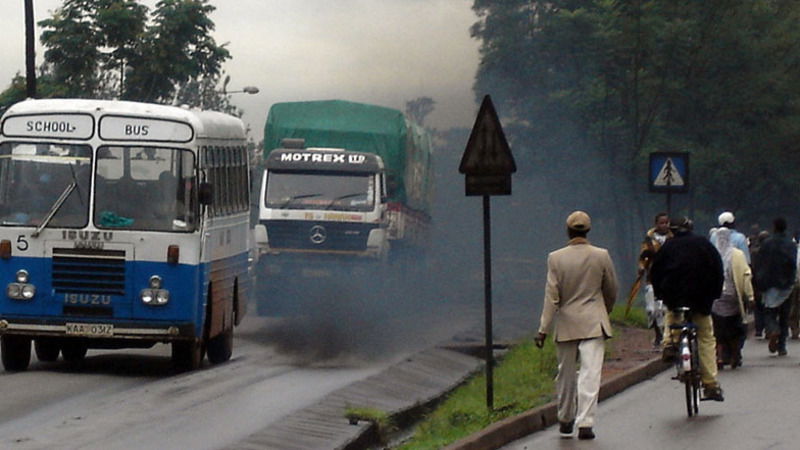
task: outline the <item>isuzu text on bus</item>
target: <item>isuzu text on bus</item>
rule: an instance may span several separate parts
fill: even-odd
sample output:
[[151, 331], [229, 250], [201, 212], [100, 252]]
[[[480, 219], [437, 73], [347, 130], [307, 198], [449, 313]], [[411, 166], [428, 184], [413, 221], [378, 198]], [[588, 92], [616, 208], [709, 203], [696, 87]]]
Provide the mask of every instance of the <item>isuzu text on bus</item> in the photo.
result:
[[245, 127], [239, 119], [219, 113], [159, 105], [119, 101], [61, 99], [24, 101], [9, 108], [0, 121], [0, 288], [0, 342], [5, 370], [26, 370], [30, 361], [32, 341], [39, 361], [81, 360], [89, 348], [149, 347], [158, 342], [171, 343], [173, 362], [182, 370], [199, 368], [206, 352], [212, 364], [228, 360], [232, 354], [233, 328], [243, 317], [251, 287], [249, 211], [249, 160], [245, 144]]

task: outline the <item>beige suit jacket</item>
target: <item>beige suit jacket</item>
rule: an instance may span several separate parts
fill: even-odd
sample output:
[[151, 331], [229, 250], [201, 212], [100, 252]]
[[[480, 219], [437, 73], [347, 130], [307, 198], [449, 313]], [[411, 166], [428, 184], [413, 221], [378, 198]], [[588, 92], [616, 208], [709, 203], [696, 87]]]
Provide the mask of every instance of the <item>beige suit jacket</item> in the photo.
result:
[[608, 314], [610, 313], [616, 300], [618, 286], [613, 263], [607, 250], [593, 246], [584, 238], [574, 238], [563, 248], [548, 254], [548, 272], [544, 303], [540, 321], [539, 332], [550, 334], [550, 329], [554, 326], [554, 338], [556, 342], [593, 338], [604, 336], [612, 337], [612, 330]]

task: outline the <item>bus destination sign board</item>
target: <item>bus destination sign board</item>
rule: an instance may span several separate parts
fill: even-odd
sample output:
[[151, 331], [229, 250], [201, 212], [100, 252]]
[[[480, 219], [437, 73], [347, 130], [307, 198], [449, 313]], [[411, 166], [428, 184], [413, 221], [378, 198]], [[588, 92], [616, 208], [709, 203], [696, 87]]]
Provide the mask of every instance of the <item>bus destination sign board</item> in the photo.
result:
[[2, 123], [2, 135], [9, 137], [39, 137], [73, 139], [88, 139], [92, 137], [94, 130], [94, 121], [92, 116], [88, 114], [48, 114], [20, 115], [7, 117]]
[[191, 141], [194, 136], [193, 128], [187, 123], [170, 120], [108, 115], [101, 118], [99, 128], [100, 137], [105, 140], [134, 140], [139, 141], [143, 140], [161, 142], [172, 142], [185, 143]]

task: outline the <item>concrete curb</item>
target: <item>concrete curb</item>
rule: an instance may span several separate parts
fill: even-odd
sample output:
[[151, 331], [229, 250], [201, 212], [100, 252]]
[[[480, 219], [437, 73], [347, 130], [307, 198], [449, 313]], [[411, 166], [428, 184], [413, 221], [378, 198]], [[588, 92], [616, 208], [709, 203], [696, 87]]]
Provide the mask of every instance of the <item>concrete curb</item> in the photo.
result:
[[[496, 449], [557, 423], [557, 405], [554, 401], [515, 416], [507, 418], [456, 442], [446, 447], [445, 450], [483, 450]], [[662, 362], [659, 356], [634, 368], [615, 376], [602, 384], [599, 396], [601, 401], [614, 395], [637, 383], [651, 378], [669, 368], [670, 364]]]

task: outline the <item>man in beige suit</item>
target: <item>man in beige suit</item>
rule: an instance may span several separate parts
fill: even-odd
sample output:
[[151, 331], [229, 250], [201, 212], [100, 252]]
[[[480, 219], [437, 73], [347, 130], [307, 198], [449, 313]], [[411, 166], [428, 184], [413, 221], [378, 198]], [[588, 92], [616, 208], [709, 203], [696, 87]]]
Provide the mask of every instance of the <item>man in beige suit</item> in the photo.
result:
[[[566, 222], [569, 239], [567, 246], [549, 254], [547, 280], [544, 303], [536, 345], [542, 347], [548, 333], [553, 327], [558, 363], [557, 387], [558, 393], [558, 416], [561, 437], [573, 437], [573, 426], [578, 423], [578, 439], [594, 439], [593, 426], [599, 391], [606, 339], [612, 336], [609, 314], [616, 300], [617, 284], [613, 263], [607, 250], [590, 245], [586, 237], [591, 227], [590, 215], [582, 211], [575, 211], [569, 215]], [[580, 373], [576, 374], [578, 359], [580, 363]]]

